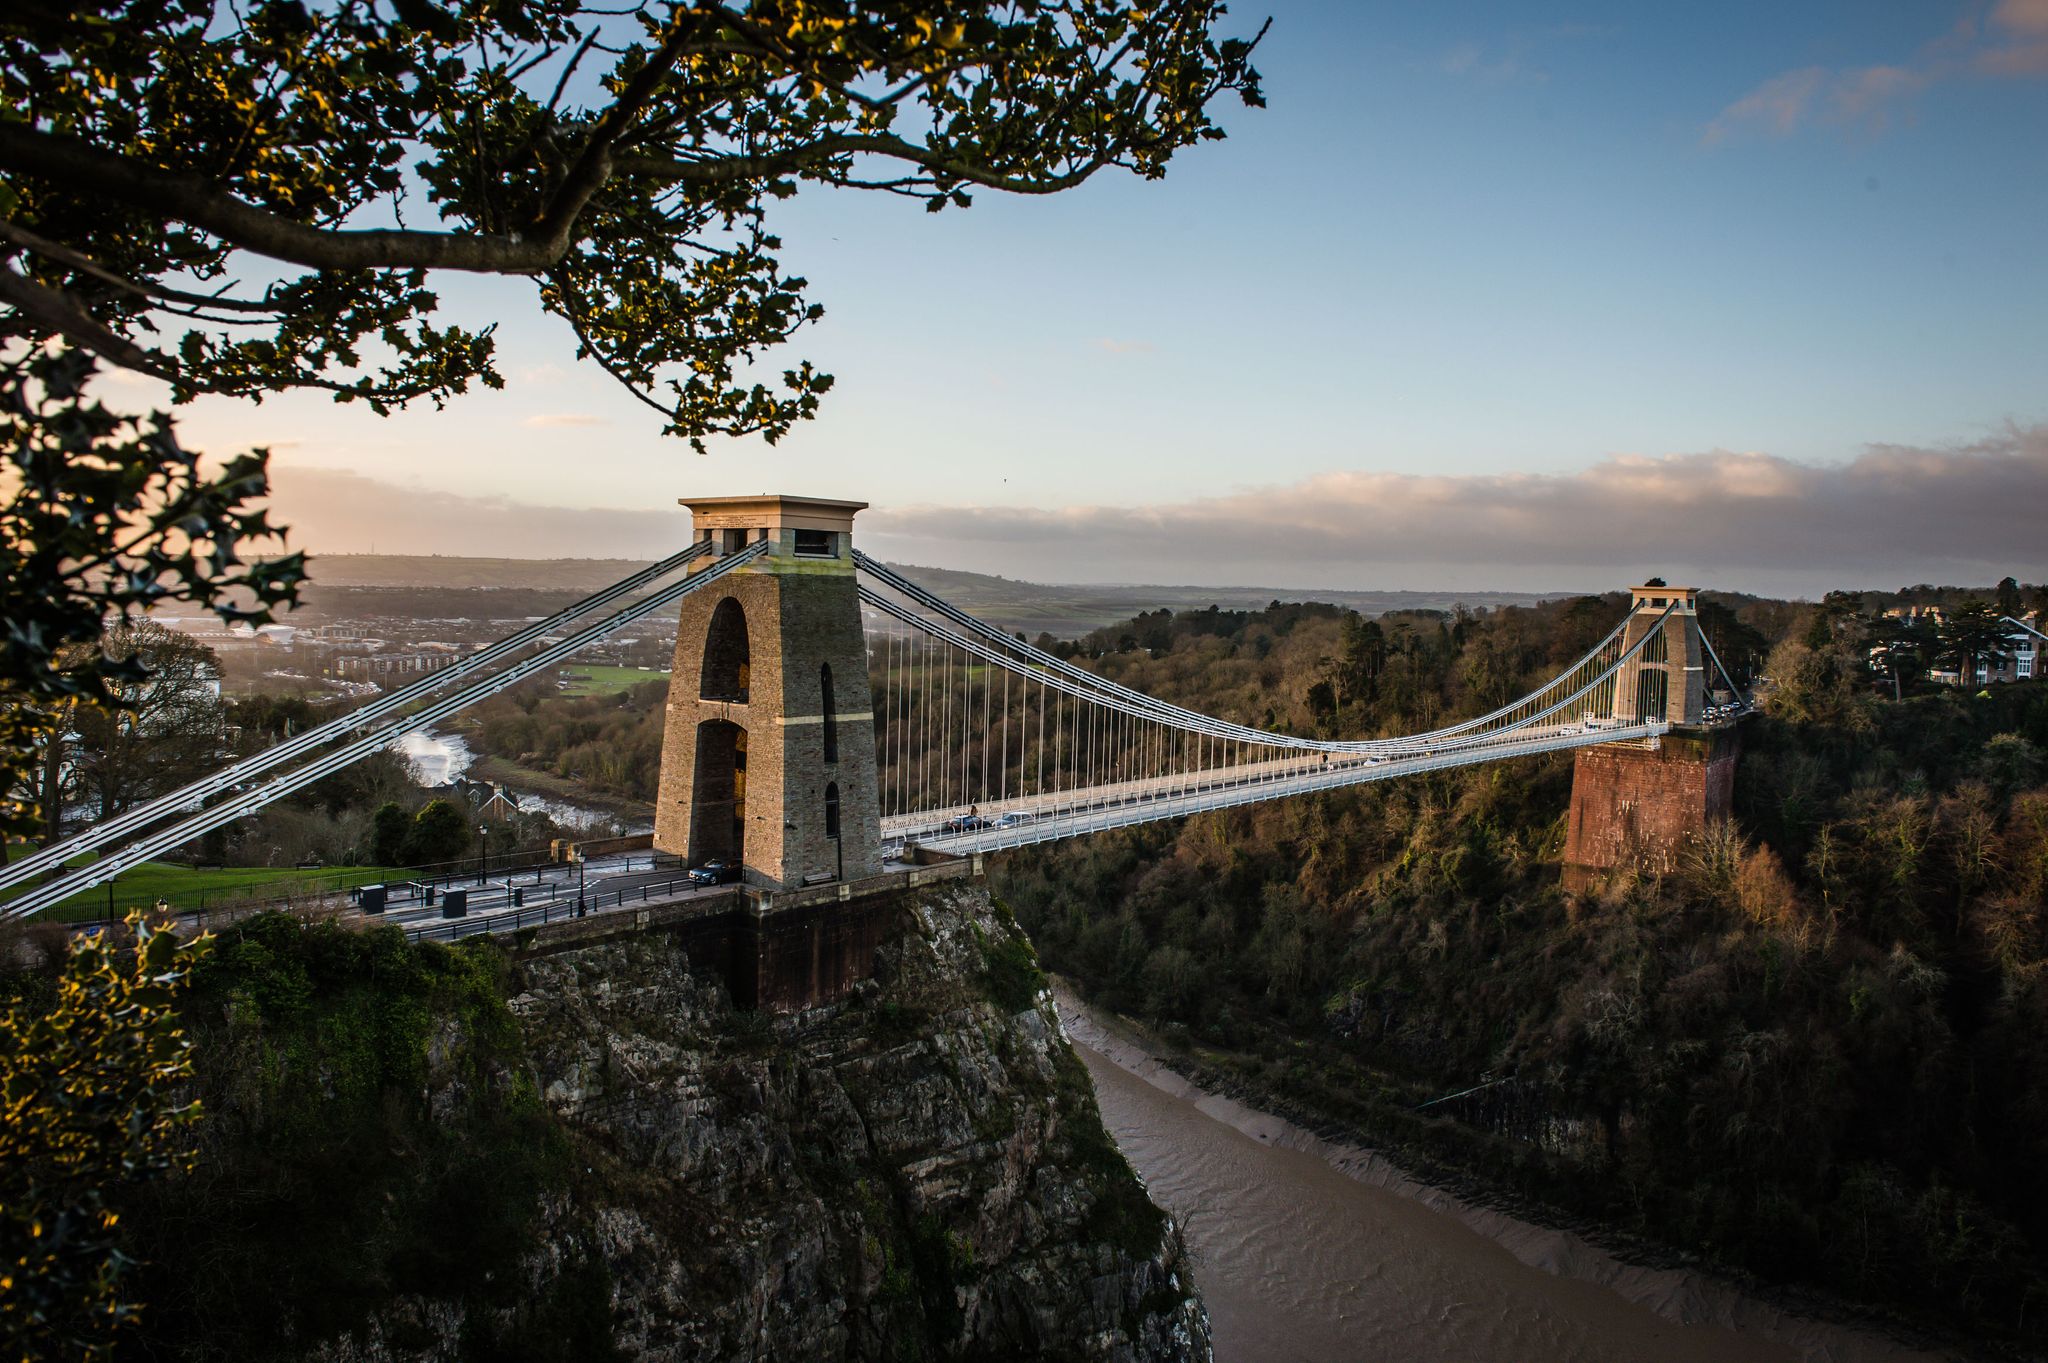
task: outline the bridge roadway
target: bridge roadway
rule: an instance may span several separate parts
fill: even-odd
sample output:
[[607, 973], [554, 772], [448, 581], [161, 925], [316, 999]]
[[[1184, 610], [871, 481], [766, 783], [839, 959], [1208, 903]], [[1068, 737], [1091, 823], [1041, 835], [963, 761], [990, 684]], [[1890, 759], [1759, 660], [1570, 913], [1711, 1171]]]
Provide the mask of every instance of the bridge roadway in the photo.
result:
[[[389, 905], [379, 918], [403, 929], [410, 940], [451, 940], [484, 933], [512, 931], [577, 915], [579, 900], [585, 913], [601, 913], [621, 908], [694, 897], [712, 897], [729, 886], [694, 886], [679, 862], [660, 863], [650, 856], [623, 856], [589, 863], [580, 879], [573, 864], [557, 864], [542, 868], [538, 878], [499, 877], [482, 885], [457, 883], [447, 887], [470, 892], [465, 913], [457, 918], [443, 917], [442, 888], [431, 906], [418, 896]], [[514, 904], [513, 889], [520, 889], [523, 903]]]
[[1397, 758], [1332, 756], [1325, 762], [1294, 757], [989, 802], [974, 807], [979, 817], [993, 821], [1010, 812], [1029, 818], [1010, 827], [948, 832], [944, 821], [968, 813], [968, 807], [893, 816], [881, 821], [885, 847], [908, 843], [936, 851], [960, 854], [1022, 846], [1256, 802], [1476, 763], [1575, 748], [1660, 737], [1671, 728], [1662, 720], [1630, 725], [1589, 729], [1580, 723], [1515, 730], [1496, 742], [1445, 744], [1444, 750]]
[[410, 941], [452, 941], [478, 935], [514, 932], [583, 915], [600, 915], [652, 905], [697, 899], [720, 899], [734, 888], [728, 884], [701, 886], [690, 883], [680, 868], [590, 881], [585, 888], [580, 911], [574, 880], [555, 896], [515, 907], [502, 895], [480, 908], [474, 906], [461, 918], [443, 918], [438, 908], [385, 913], [384, 919], [400, 927]]

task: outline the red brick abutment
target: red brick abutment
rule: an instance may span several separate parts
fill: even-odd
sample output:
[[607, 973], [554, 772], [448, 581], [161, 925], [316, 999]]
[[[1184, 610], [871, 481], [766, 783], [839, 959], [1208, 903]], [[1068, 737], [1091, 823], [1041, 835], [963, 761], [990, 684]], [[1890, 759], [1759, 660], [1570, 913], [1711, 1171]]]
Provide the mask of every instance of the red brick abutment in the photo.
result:
[[1652, 748], [1615, 745], [1581, 748], [1576, 753], [1564, 862], [1564, 883], [1568, 889], [1586, 889], [1605, 872], [1630, 865], [1657, 872], [1673, 870], [1687, 843], [1731, 816], [1735, 769], [1740, 755], [1739, 725], [1725, 724], [1708, 727], [1674, 727]]

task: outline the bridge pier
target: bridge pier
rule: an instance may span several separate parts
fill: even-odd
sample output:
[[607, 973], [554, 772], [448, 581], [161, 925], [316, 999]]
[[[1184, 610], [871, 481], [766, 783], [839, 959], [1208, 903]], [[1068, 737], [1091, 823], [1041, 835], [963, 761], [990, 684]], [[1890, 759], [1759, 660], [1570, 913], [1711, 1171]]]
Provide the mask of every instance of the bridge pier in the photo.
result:
[[1661, 872], [1673, 869], [1687, 842], [1731, 816], [1734, 776], [1740, 749], [1739, 729], [1731, 725], [1670, 730], [1653, 749], [1615, 745], [1581, 748], [1576, 753], [1564, 862], [1564, 885], [1573, 891], [1586, 889], [1604, 873], [1630, 864]]

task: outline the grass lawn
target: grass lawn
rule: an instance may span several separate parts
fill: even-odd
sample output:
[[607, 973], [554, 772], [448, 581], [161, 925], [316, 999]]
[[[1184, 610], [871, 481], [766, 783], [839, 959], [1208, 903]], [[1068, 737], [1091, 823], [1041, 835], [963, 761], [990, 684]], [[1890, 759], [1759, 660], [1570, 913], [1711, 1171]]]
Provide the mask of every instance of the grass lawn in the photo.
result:
[[559, 693], [569, 697], [615, 695], [647, 682], [658, 680], [667, 682], [670, 672], [631, 667], [571, 664], [564, 667], [559, 675], [570, 684]]
[[[148, 861], [117, 876], [110, 886], [103, 885], [70, 898], [38, 916], [42, 920], [83, 921], [109, 917], [109, 903], [116, 918], [132, 907], [149, 908], [161, 897], [177, 910], [191, 910], [239, 900], [286, 897], [296, 892], [339, 892], [350, 887], [404, 877], [413, 873], [382, 867], [332, 867], [312, 869], [285, 867], [238, 867], [198, 869]], [[8, 861], [27, 854], [30, 849], [21, 843], [7, 846]], [[34, 886], [34, 882], [0, 892], [0, 899], [11, 898]], [[98, 858], [88, 853], [67, 862], [68, 866], [84, 866]]]

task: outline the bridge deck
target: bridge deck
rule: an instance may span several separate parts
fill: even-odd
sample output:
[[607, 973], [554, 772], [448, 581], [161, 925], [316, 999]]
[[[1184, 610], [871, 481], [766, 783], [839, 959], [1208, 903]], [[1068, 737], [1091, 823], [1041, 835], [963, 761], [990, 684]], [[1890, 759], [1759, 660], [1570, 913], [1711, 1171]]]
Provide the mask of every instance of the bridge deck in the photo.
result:
[[1634, 725], [1588, 730], [1577, 724], [1535, 731], [1521, 730], [1498, 742], [1481, 743], [1403, 758], [1334, 758], [1311, 766], [1296, 758], [1013, 799], [980, 805], [977, 814], [991, 820], [1010, 812], [1028, 815], [1028, 820], [1009, 827], [947, 832], [931, 812], [883, 820], [885, 842], [910, 842], [939, 852], [962, 853], [1010, 848], [1268, 800], [1477, 763], [1581, 747], [1657, 738], [1671, 728], [1664, 720]]

